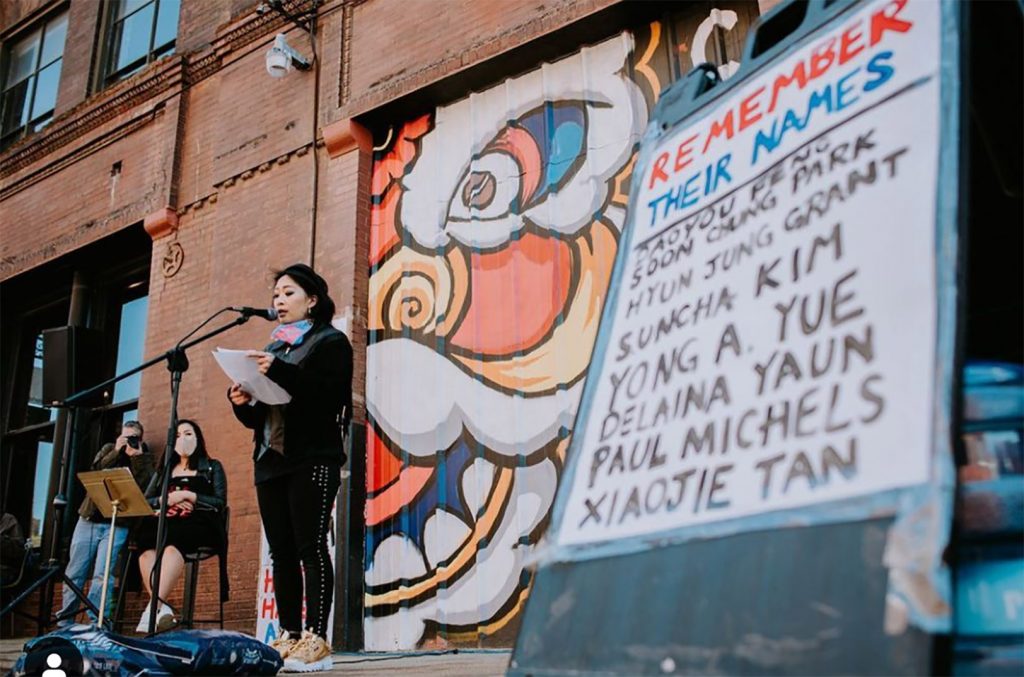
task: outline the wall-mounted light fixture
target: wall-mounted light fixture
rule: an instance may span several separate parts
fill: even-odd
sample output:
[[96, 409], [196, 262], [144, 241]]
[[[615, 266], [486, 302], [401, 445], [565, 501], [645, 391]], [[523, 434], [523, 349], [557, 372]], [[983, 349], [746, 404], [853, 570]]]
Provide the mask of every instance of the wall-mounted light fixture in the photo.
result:
[[[293, 68], [304, 71], [311, 69], [312, 63], [289, 45], [284, 34], [278, 33], [275, 38], [274, 43], [266, 54], [265, 59], [268, 74], [276, 78], [284, 77]], [[261, 16], [273, 11], [282, 16], [294, 25], [309, 34], [315, 61], [316, 57], [316, 49], [314, 37], [315, 29], [315, 19], [320, 0], [314, 0], [308, 12], [302, 15], [294, 15], [285, 9], [282, 0], [262, 0], [256, 8], [256, 13]]]

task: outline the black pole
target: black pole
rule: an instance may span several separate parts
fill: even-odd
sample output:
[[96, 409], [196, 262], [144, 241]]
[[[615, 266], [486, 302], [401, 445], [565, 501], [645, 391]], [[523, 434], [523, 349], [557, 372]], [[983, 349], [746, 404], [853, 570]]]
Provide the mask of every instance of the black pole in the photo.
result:
[[169, 422], [163, 460], [160, 499], [160, 508], [155, 542], [156, 548], [156, 556], [150, 576], [151, 596], [148, 635], [155, 634], [162, 562], [165, 550], [167, 499], [169, 491], [169, 482], [173, 465], [178, 422], [177, 404], [182, 374], [189, 368], [188, 360], [185, 352], [187, 348], [202, 342], [229, 329], [247, 322], [251, 315], [244, 313], [233, 321], [188, 342], [175, 347], [159, 359], [167, 359], [167, 367], [171, 374], [171, 397]]
[[52, 505], [54, 509], [53, 520], [54, 524], [50, 547], [49, 563], [53, 564], [59, 559], [58, 555], [62, 546], [63, 514], [71, 495], [71, 482], [74, 476], [73, 468], [76, 461], [76, 456], [73, 452], [73, 445], [69, 443], [72, 437], [75, 424], [76, 412], [72, 407], [64, 416], [64, 431], [65, 441], [63, 445], [62, 464], [60, 469], [57, 492], [52, 501]]
[[151, 635], [155, 634], [159, 597], [163, 555], [165, 550], [167, 501], [169, 490], [169, 481], [174, 462], [176, 438], [178, 425], [177, 404], [182, 376], [189, 366], [184, 349], [175, 349], [168, 354], [168, 368], [171, 373], [171, 407], [163, 460], [160, 506], [155, 544], [156, 548], [156, 557], [153, 568], [150, 573], [150, 581], [151, 594], [149, 623], [147, 633]]

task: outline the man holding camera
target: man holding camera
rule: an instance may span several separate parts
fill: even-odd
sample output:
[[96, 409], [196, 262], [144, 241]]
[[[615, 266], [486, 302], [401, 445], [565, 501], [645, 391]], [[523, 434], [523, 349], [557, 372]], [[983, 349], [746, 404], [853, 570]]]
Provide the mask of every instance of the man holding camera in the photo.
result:
[[[87, 496], [79, 509], [80, 517], [76, 525], [71, 542], [66, 574], [78, 587], [83, 588], [90, 571], [92, 576], [88, 599], [98, 608], [100, 604], [104, 562], [109, 537], [113, 539], [112, 562], [116, 562], [128, 534], [128, 526], [118, 526], [112, 534], [109, 520], [105, 518]], [[91, 470], [99, 470], [118, 467], [128, 467], [141, 490], [145, 491], [155, 471], [155, 462], [146, 444], [141, 441], [144, 427], [137, 421], [127, 421], [122, 424], [121, 434], [114, 442], [104, 444], [93, 460]], [[79, 608], [79, 601], [69, 586], [64, 584], [61, 610], [57, 616], [60, 625], [71, 624]], [[112, 601], [113, 575], [108, 581], [107, 600], [108, 612]]]

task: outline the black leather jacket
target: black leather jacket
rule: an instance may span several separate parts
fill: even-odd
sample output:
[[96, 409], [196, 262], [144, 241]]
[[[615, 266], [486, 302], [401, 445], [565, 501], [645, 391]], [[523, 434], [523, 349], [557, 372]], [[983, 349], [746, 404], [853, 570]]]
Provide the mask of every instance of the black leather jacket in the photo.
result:
[[[342, 430], [351, 411], [353, 358], [351, 345], [346, 335], [327, 324], [312, 329], [306, 340], [313, 344], [308, 353], [297, 363], [289, 361], [290, 346], [281, 342], [273, 342], [266, 349], [276, 357], [266, 375], [292, 395], [292, 400], [284, 406], [284, 448], [279, 450], [285, 459], [274, 459], [282, 469], [313, 460], [344, 464]], [[235, 417], [244, 425], [253, 430], [254, 449], [252, 458], [257, 458], [263, 435], [264, 422], [268, 412], [268, 405], [257, 401], [251, 405], [232, 405]], [[264, 478], [258, 462], [256, 474], [258, 483]]]
[[[227, 481], [225, 472], [221, 463], [215, 459], [207, 458], [202, 458], [198, 460], [197, 476], [203, 476], [213, 488], [213, 494], [197, 494], [197, 499], [195, 505], [195, 510], [210, 510], [218, 513], [223, 511], [227, 500]], [[162, 488], [161, 481], [161, 473], [156, 473], [147, 490], [146, 496], [150, 504], [155, 508], [159, 507], [159, 499]]]
[[[227, 480], [223, 466], [219, 461], [207, 457], [198, 459], [197, 476], [203, 476], [213, 488], [213, 494], [197, 494], [194, 511], [212, 511], [217, 517], [219, 537], [218, 552], [221, 602], [228, 600], [230, 587], [227, 571], [228, 534], [227, 493]], [[162, 489], [162, 472], [156, 471], [145, 494], [154, 510], [159, 507], [159, 500]]]

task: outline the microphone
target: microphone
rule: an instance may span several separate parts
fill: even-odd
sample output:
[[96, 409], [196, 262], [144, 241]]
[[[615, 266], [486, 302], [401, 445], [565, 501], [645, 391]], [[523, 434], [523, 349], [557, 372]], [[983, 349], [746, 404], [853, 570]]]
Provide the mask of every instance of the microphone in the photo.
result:
[[256, 316], [269, 321], [277, 320], [278, 314], [276, 310], [272, 308], [235, 307], [229, 307], [229, 310], [240, 313], [246, 317]]

